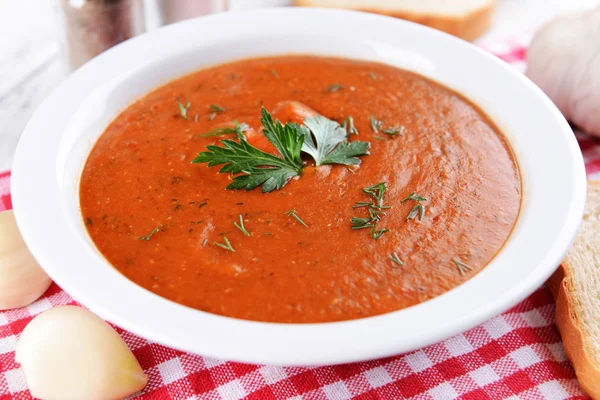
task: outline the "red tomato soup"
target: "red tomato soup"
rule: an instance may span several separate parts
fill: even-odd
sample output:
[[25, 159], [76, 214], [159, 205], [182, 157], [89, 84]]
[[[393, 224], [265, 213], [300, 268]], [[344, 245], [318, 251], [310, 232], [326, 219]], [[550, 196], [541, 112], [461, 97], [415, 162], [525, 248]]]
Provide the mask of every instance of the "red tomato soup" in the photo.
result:
[[[249, 320], [302, 323], [350, 320], [399, 310], [438, 296], [473, 277], [489, 263], [504, 245], [518, 217], [521, 199], [521, 183], [517, 163], [505, 138], [482, 112], [462, 96], [421, 76], [382, 64], [306, 56], [289, 56], [245, 60], [201, 70], [158, 88], [126, 108], [108, 127], [90, 153], [81, 177], [80, 204], [88, 232], [100, 252], [122, 274], [144, 288], [166, 298], [202, 311]], [[281, 124], [262, 125], [261, 110]], [[230, 186], [257, 186], [249, 190], [226, 188]]]

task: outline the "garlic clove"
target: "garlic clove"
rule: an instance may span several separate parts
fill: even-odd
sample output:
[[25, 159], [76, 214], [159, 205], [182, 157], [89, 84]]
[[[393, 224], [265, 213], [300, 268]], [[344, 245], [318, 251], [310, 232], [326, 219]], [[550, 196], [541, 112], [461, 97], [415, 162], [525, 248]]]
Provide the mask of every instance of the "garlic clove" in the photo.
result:
[[147, 385], [147, 377], [134, 356], [118, 333], [104, 321], [84, 308], [73, 306], [61, 306], [44, 312], [33, 319], [25, 328], [17, 344], [15, 360], [22, 365], [31, 394], [35, 397], [50, 400], [54, 399], [67, 400], [102, 400], [119, 399], [140, 391]]
[[543, 26], [535, 35], [527, 51], [527, 61], [528, 65], [526, 75], [546, 93], [567, 119], [571, 121], [589, 134], [600, 136], [600, 66], [600, 6], [593, 10], [561, 15]]
[[48, 288], [52, 282], [48, 275], [44, 272], [28, 250], [17, 227], [13, 211], [0, 212], [0, 310], [5, 310], [27, 306], [39, 298]]

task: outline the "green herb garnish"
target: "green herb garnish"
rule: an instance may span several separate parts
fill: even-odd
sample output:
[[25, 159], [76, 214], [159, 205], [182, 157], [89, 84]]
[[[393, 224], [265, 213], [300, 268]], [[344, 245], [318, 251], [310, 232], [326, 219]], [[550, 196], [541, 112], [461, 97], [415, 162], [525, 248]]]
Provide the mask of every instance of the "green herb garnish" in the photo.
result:
[[301, 224], [306, 227], [308, 227], [308, 225], [301, 219], [296, 215], [296, 210], [290, 210], [285, 212], [284, 213], [284, 214], [292, 217]]
[[426, 201], [428, 200], [424, 197], [419, 195], [414, 192], [411, 192], [406, 198], [401, 201], [401, 203], [403, 203], [409, 200], [413, 200], [418, 202], [422, 201]]
[[225, 164], [218, 172], [223, 173], [241, 174], [234, 177], [227, 189], [237, 190], [241, 189], [250, 190], [262, 185], [262, 192], [266, 193], [284, 187], [292, 177], [297, 176], [304, 167], [300, 152], [304, 152], [314, 157], [315, 165], [330, 164], [357, 165], [360, 161], [359, 156], [368, 154], [370, 143], [356, 141], [348, 142], [346, 131], [336, 122], [321, 116], [308, 117], [302, 125], [291, 123], [282, 124], [278, 120], [274, 121], [270, 113], [263, 107], [261, 120], [264, 134], [268, 140], [280, 153], [279, 157], [262, 151], [248, 143], [243, 135], [237, 137], [238, 141], [226, 139], [220, 141], [225, 147], [207, 146], [207, 151], [198, 154], [193, 163], [208, 163], [208, 167]]
[[187, 112], [189, 109], [191, 105], [189, 101], [187, 101], [185, 105], [183, 104], [178, 100], [177, 99], [177, 104], [182, 118], [187, 120], [188, 119]]
[[344, 121], [341, 126], [342, 126], [342, 128], [346, 129], [348, 135], [353, 134], [358, 135], [359, 133], [357, 129], [355, 128], [354, 121], [352, 116], [348, 116]]
[[428, 201], [425, 197], [419, 195], [414, 192], [412, 192], [400, 202], [403, 203], [410, 200], [416, 201], [418, 204], [414, 205], [407, 216], [406, 221], [413, 219], [417, 217], [420, 222], [424, 215], [425, 209], [421, 202], [422, 201]]
[[276, 70], [275, 69], [271, 69], [270, 72], [273, 77], [278, 78], [279, 76]]
[[370, 143], [357, 141], [347, 142], [347, 131], [336, 122], [321, 116], [315, 116], [306, 118], [303, 125], [298, 128], [304, 136], [304, 141], [301, 150], [313, 157], [316, 166], [327, 164], [358, 165], [361, 161], [356, 157], [368, 154]]
[[244, 132], [249, 130], [251, 128], [245, 123], [238, 124], [238, 122], [234, 120], [234, 128], [228, 127], [224, 127], [216, 128], [206, 133], [198, 135], [200, 137], [207, 137], [222, 136], [230, 134], [234, 134], [237, 139], [241, 139], [244, 138]]
[[355, 230], [359, 229], [370, 228], [373, 226], [373, 222], [371, 218], [366, 218], [352, 217], [351, 220], [351, 229]]
[[473, 270], [474, 269], [470, 266], [455, 258], [453, 260], [461, 276], [465, 274], [465, 273]]
[[383, 133], [390, 136], [402, 136], [404, 131], [404, 127], [402, 126], [398, 127], [388, 128], [382, 130]]
[[210, 104], [209, 107], [210, 110], [214, 112], [221, 113], [223, 113], [225, 110], [226, 109], [222, 107], [214, 104]]
[[390, 230], [388, 229], [383, 229], [377, 230], [375, 229], [376, 225], [374, 225], [372, 229], [372, 238], [376, 240], [377, 239], [381, 237], [382, 235], [388, 231]]
[[403, 266], [404, 264], [399, 258], [397, 254], [392, 252], [390, 256], [388, 256], [389, 259], [400, 266]]
[[152, 236], [159, 230], [159, 226], [157, 226], [146, 236], [139, 237], [136, 239], [143, 241], [149, 241]]
[[377, 80], [378, 79], [378, 75], [377, 74], [373, 72], [369, 72], [369, 77], [374, 80]]
[[212, 112], [209, 116], [208, 120], [211, 121], [217, 116], [217, 114], [223, 113], [225, 110], [225, 108], [219, 106], [214, 104], [210, 104], [209, 107], [210, 111], [212, 111]]
[[371, 127], [374, 133], [378, 133], [382, 126], [382, 122], [378, 120], [373, 116], [370, 117]]
[[336, 92], [344, 88], [343, 87], [343, 86], [339, 84], [336, 83], [329, 86], [328, 85], [327, 91], [331, 93]]
[[424, 206], [420, 203], [413, 206], [406, 219], [406, 221], [413, 219], [418, 216], [418, 220], [421, 221], [423, 217], [424, 213]]
[[[380, 132], [385, 134], [389, 136], [402, 136], [404, 131], [404, 126], [384, 128], [382, 121], [378, 120], [373, 116], [370, 117], [371, 127], [374, 133], [378, 133]], [[377, 137], [377, 139], [383, 140], [383, 137]]]
[[195, 114], [194, 119], [194, 123], [197, 123], [198, 121], [198, 114]]
[[90, 226], [93, 226], [93, 223], [91, 218], [87, 217], [86, 220], [86, 224]]
[[383, 210], [391, 208], [390, 206], [383, 206], [383, 197], [387, 189], [386, 181], [374, 185], [363, 189], [363, 192], [374, 199], [376, 201], [370, 203], [364, 202], [356, 202], [354, 208], [366, 207], [369, 215], [368, 217], [352, 217], [350, 222], [352, 230], [371, 228], [371, 237], [376, 240], [389, 230], [385, 228], [377, 230], [377, 223], [385, 213]]
[[224, 244], [214, 241], [213, 244], [220, 247], [230, 251], [232, 252], [236, 252], [235, 251], [231, 245], [230, 241], [228, 240], [226, 236], [223, 236], [224, 242]]
[[376, 204], [379, 208], [382, 204], [381, 203], [384, 195], [387, 189], [386, 182], [381, 182], [377, 184], [363, 189], [363, 192], [368, 195], [372, 197], [376, 200]]
[[250, 236], [250, 233], [246, 230], [244, 225], [243, 218], [242, 214], [239, 214], [239, 224], [234, 221], [233, 223], [235, 227], [239, 229], [245, 236]]

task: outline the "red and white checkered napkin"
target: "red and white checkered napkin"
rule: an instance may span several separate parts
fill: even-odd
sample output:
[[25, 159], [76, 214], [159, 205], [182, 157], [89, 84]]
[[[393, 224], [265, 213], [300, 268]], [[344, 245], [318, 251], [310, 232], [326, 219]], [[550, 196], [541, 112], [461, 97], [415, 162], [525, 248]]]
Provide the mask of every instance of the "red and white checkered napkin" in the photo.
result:
[[[145, 399], [338, 399], [399, 399], [404, 398], [427, 399], [502, 399], [506, 398], [551, 399], [585, 398], [566, 357], [554, 321], [555, 305], [547, 289], [542, 287], [516, 307], [463, 334], [411, 353], [384, 359], [338, 366], [307, 368], [287, 368], [235, 363], [184, 353], [153, 343], [127, 332], [117, 329], [134, 353], [149, 377], [149, 384], [139, 397]], [[0, 399], [31, 399], [23, 373], [14, 360], [14, 350], [20, 333], [34, 316], [51, 307], [77, 303], [56, 285], [52, 285], [44, 297], [26, 308], [0, 313]], [[524, 67], [524, 42], [494, 42], [483, 46], [520, 69]], [[600, 141], [578, 133], [578, 138], [585, 157], [589, 175], [600, 175]], [[9, 193], [9, 173], [0, 174], [0, 210], [11, 208]]]

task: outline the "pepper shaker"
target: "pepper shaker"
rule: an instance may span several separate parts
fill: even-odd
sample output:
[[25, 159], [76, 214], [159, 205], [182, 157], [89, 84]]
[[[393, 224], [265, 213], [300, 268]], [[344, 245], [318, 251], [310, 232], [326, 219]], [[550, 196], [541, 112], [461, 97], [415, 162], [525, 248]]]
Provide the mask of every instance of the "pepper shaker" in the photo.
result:
[[200, 16], [212, 14], [227, 11], [228, 7], [228, 0], [156, 0], [161, 19], [161, 25], [165, 25], [176, 22]]
[[68, 65], [72, 71], [92, 58], [111, 47], [143, 32], [145, 27], [144, 18], [143, 0], [58, 0], [58, 18], [62, 49]]

